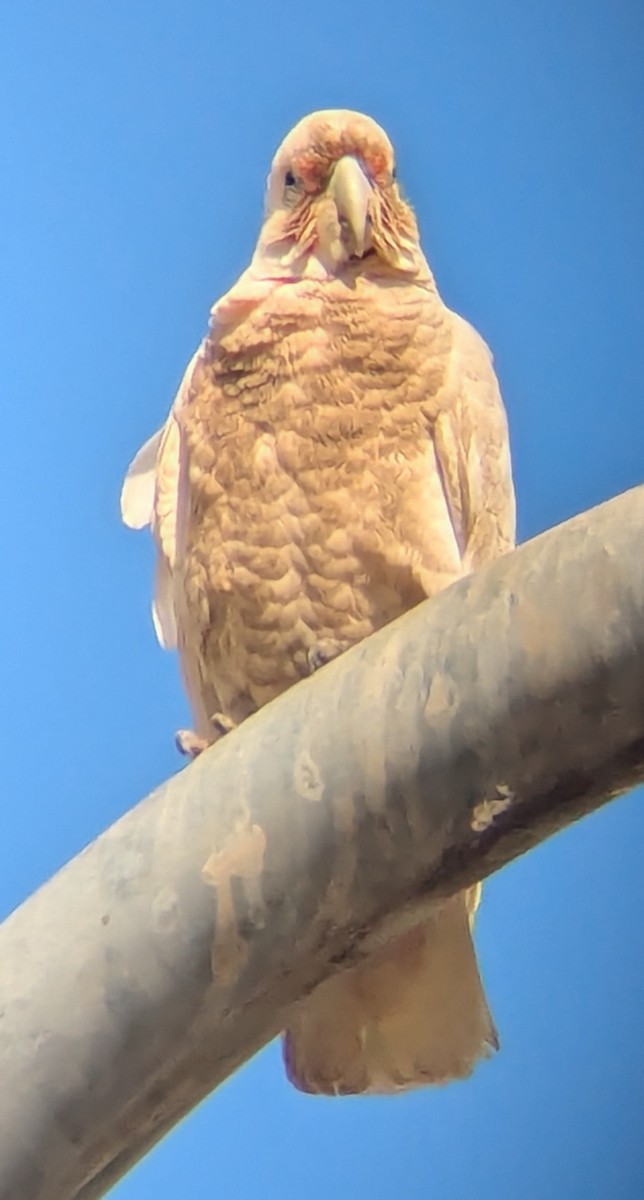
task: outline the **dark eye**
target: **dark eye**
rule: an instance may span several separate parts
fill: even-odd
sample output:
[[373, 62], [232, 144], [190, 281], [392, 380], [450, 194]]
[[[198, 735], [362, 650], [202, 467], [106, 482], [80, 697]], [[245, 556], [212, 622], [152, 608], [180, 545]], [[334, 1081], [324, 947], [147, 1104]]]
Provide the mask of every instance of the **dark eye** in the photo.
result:
[[296, 186], [297, 182], [296, 178], [294, 174], [291, 170], [287, 170], [284, 178], [284, 182], [286, 187], [292, 187]]
[[396, 181], [397, 177], [397, 169], [394, 165], [392, 168], [391, 176], [393, 181]]

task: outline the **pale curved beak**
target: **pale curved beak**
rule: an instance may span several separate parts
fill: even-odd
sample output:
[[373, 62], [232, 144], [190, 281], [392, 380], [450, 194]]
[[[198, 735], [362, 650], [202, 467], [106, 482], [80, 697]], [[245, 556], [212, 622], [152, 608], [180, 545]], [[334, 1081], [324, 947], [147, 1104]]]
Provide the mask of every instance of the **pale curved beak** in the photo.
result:
[[334, 201], [340, 221], [346, 223], [353, 239], [355, 254], [361, 257], [364, 253], [368, 228], [369, 210], [372, 192], [371, 184], [359, 160], [351, 155], [345, 155], [334, 165], [327, 187], [327, 193]]

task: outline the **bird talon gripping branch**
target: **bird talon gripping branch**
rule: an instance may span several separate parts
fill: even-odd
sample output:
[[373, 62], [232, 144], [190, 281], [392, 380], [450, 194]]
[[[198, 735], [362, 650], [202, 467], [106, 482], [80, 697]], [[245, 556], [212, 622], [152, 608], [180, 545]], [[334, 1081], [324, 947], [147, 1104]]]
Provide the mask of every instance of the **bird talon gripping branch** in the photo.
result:
[[329, 641], [318, 643], [307, 651], [307, 661], [309, 668], [311, 674], [330, 662], [337, 657], [341, 650], [337, 642]]
[[210, 716], [210, 722], [216, 739], [226, 735], [236, 728], [237, 723], [224, 713], [216, 712]]
[[194, 759], [206, 749], [208, 748], [209, 743], [207, 739], [198, 736], [194, 731], [187, 729], [180, 729], [175, 734], [175, 744], [179, 752], [187, 758]]

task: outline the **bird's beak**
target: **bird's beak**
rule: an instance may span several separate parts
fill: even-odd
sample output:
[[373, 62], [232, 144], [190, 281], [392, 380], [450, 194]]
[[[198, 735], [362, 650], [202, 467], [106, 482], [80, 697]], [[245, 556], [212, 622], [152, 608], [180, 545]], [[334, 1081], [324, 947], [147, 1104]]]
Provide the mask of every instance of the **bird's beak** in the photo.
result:
[[353, 252], [360, 257], [364, 254], [368, 230], [369, 210], [372, 192], [371, 184], [359, 160], [350, 155], [344, 155], [334, 166], [327, 187], [327, 194], [333, 199], [341, 225], [348, 227], [353, 240]]

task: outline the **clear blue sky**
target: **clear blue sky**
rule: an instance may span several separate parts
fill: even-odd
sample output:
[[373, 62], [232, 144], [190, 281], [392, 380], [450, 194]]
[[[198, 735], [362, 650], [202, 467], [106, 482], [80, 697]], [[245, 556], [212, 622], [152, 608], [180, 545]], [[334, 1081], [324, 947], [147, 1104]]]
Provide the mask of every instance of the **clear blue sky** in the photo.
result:
[[[383, 123], [397, 144], [400, 176], [417, 209], [426, 250], [447, 302], [473, 320], [493, 347], [510, 416], [522, 539], [639, 482], [644, 475], [644, 10], [637, 0], [325, 0], [318, 6], [249, 0], [20, 0], [0, 14], [1, 179], [0, 184], [3, 583], [1, 721], [4, 741], [0, 908], [5, 913], [179, 765], [171, 733], [188, 718], [173, 659], [157, 647], [148, 616], [151, 547], [119, 524], [117, 493], [132, 451], [158, 426], [205, 325], [208, 308], [246, 265], [257, 232], [267, 163], [282, 135], [303, 113], [322, 106], [365, 109]], [[271, 1046], [193, 1114], [114, 1190], [118, 1200], [246, 1199], [487, 1200], [631, 1199], [644, 1193], [643, 797], [634, 793], [555, 839], [490, 881], [480, 915], [477, 944], [502, 1041], [502, 1052], [468, 1083], [391, 1100], [319, 1100], [300, 1096], [285, 1083], [276, 1046]]]

